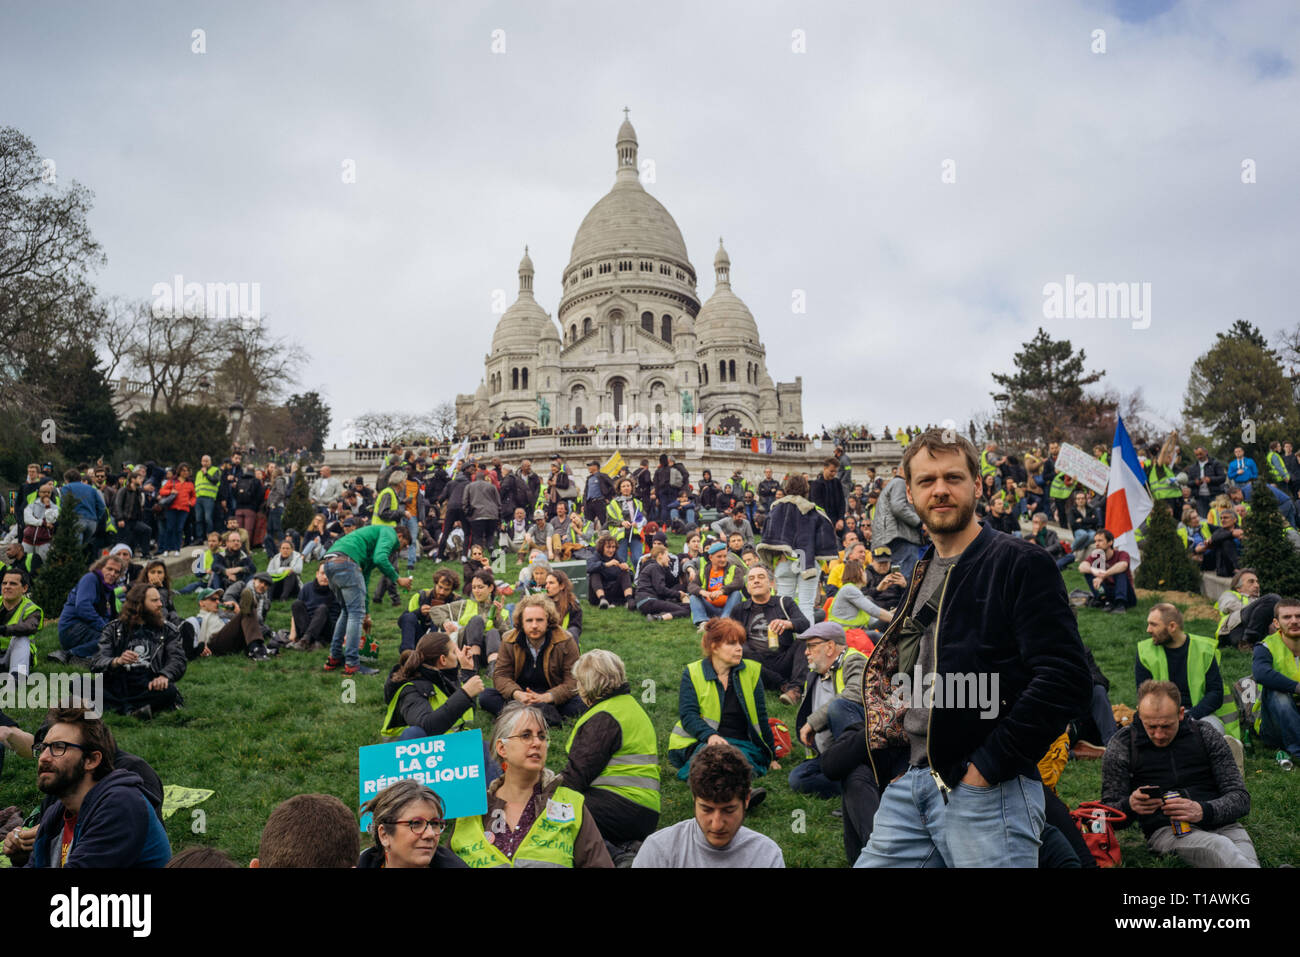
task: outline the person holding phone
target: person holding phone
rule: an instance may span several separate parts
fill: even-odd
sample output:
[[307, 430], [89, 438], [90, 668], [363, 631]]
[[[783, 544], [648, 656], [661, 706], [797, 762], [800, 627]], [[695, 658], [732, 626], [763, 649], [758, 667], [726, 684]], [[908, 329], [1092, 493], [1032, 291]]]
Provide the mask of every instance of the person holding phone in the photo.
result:
[[1239, 820], [1249, 812], [1251, 802], [1240, 771], [1222, 734], [1208, 723], [1192, 719], [1183, 706], [1181, 691], [1172, 682], [1148, 680], [1138, 689], [1138, 710], [1131, 725], [1119, 729], [1109, 740], [1102, 761], [1102, 802], [1123, 811], [1128, 817], [1116, 827], [1123, 828], [1137, 820], [1151, 850], [1158, 854], [1176, 854], [1192, 867], [1217, 867], [1254, 868], [1260, 866], [1251, 838]]

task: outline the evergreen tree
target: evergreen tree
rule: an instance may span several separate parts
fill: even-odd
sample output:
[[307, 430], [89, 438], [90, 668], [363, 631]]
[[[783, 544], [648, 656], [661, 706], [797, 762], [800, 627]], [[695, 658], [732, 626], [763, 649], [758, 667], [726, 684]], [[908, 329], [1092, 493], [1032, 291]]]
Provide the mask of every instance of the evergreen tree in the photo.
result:
[[1170, 512], [1163, 504], [1157, 503], [1148, 518], [1146, 537], [1142, 544], [1141, 563], [1135, 575], [1136, 587], [1154, 590], [1171, 590], [1201, 594], [1202, 574], [1187, 555], [1186, 549], [1177, 533], [1177, 527]]
[[230, 446], [229, 426], [225, 415], [214, 409], [198, 405], [183, 405], [166, 412], [139, 412], [132, 416], [128, 430], [127, 452], [136, 461], [152, 460], [171, 464], [186, 461], [195, 469], [203, 454], [209, 454], [218, 460]]
[[1250, 510], [1241, 523], [1244, 531], [1242, 566], [1255, 569], [1260, 582], [1261, 594], [1274, 593], [1289, 597], [1300, 595], [1300, 554], [1288, 539], [1286, 523], [1278, 507], [1277, 501], [1263, 479], [1259, 477], [1254, 483]]
[[305, 457], [299, 462], [299, 470], [295, 473], [293, 484], [282, 519], [282, 527], [286, 530], [293, 529], [301, 535], [305, 533], [315, 513], [310, 501], [308, 483], [305, 472], [307, 461]]
[[47, 622], [57, 619], [62, 611], [68, 595], [75, 587], [88, 568], [86, 549], [81, 546], [78, 524], [72, 509], [62, 510], [56, 523], [50, 549], [33, 582], [32, 599], [42, 608]]
[[1300, 424], [1291, 384], [1284, 371], [1278, 354], [1267, 346], [1257, 329], [1240, 321], [1227, 333], [1218, 333], [1215, 344], [1196, 360], [1190, 372], [1183, 403], [1183, 413], [1193, 433], [1214, 436], [1208, 448], [1221, 460], [1227, 460], [1234, 446], [1240, 444], [1259, 459], [1271, 440], [1286, 440], [1300, 430]]
[[1100, 381], [1105, 371], [1085, 371], [1086, 355], [1082, 349], [1076, 354], [1069, 340], [1056, 341], [1040, 327], [1034, 339], [1026, 343], [1014, 358], [1016, 372], [1010, 375], [994, 374], [993, 378], [1000, 390], [1010, 395], [1011, 402], [1004, 416], [1005, 431], [1012, 444], [1026, 444], [1058, 439], [1078, 441], [1095, 432], [1108, 416], [1113, 425], [1114, 404], [1103, 396], [1090, 395], [1085, 388]]

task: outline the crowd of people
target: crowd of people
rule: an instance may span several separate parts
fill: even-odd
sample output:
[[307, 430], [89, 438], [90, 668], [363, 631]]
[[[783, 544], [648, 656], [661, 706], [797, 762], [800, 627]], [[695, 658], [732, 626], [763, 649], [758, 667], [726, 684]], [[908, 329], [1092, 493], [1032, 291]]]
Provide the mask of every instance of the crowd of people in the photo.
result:
[[[1215, 636], [1188, 635], [1176, 606], [1156, 603], [1135, 651], [1136, 714], [1130, 725], [1116, 722], [1105, 677], [1082, 641], [1061, 571], [1077, 560], [1090, 590], [1079, 602], [1120, 612], [1136, 604], [1129, 555], [1117, 548], [1094, 492], [1053, 471], [1057, 448], [1005, 456], [941, 429], [907, 430], [903, 461], [886, 475], [856, 468], [840, 443], [814, 473], [696, 478], [670, 453], [608, 475], [596, 459], [577, 469], [557, 454], [540, 475], [528, 459], [453, 462], [394, 445], [373, 488], [320, 472], [244, 466], [240, 454], [213, 464], [68, 469], [61, 481], [31, 465], [0, 581], [0, 674], [29, 675], [45, 613], [28, 597], [43, 541], [27, 542], [28, 519], [71, 508], [89, 564], [58, 614], [57, 662], [104, 675], [107, 708], [142, 719], [183, 704], [179, 683], [205, 657], [239, 654], [264, 662], [286, 650], [325, 652], [324, 671], [370, 677], [374, 603], [399, 605], [400, 660], [384, 675], [379, 736], [414, 739], [470, 727], [479, 708], [494, 718], [483, 752], [489, 810], [481, 817], [446, 820], [438, 789], [403, 779], [370, 801], [372, 845], [359, 848], [355, 813], [327, 795], [298, 795], [268, 819], [255, 866], [471, 867], [528, 865], [597, 867], [784, 866], [780, 846], [742, 825], [767, 796], [755, 782], [791, 759], [790, 791], [841, 801], [846, 862], [856, 866], [1097, 866], [1053, 783], [1065, 759], [1102, 758], [1102, 799], [1140, 825], [1151, 849], [1202, 866], [1259, 866], [1242, 818], [1251, 806], [1242, 776], [1244, 738], [1252, 736], [1300, 758], [1300, 599], [1261, 594], [1256, 573], [1220, 558], [1241, 536], [1214, 537], [1249, 505], [1245, 466], [1219, 470], [1196, 449], [1197, 469], [1173, 473], [1183, 513], [1165, 483], [1169, 448], [1147, 450], [1153, 497], [1180, 517], [1190, 555], [1210, 538], [1214, 568], [1233, 572]], [[44, 803], [4, 836], [4, 854], [29, 866], [220, 866], [221, 854], [172, 855], [158, 813], [157, 776], [143, 759], [120, 751], [104, 722], [75, 707], [60, 707], [29, 733], [0, 713], [0, 745], [34, 758]], [[682, 663], [676, 724], [664, 742], [635, 695], [626, 663], [592, 638], [614, 606], [664, 626], [689, 617], [699, 633], [700, 657]], [[691, 790], [695, 816], [661, 829], [661, 755]], [[1219, 671], [1221, 647], [1249, 649], [1260, 693], [1251, 705]], [[283, 505], [294, 481], [308, 481], [314, 516], [307, 530], [282, 528]], [[186, 585], [173, 585], [167, 561], [187, 542], [202, 542]], [[768, 691], [797, 710], [791, 741], [766, 710]], [[546, 768], [551, 734], [569, 726], [561, 772]], [[273, 633], [266, 618], [275, 602], [288, 604], [291, 629]], [[173, 602], [177, 593], [194, 593], [199, 613], [182, 619]], [[519, 557], [517, 579], [505, 580], [505, 554]], [[1193, 536], [1186, 511], [1216, 530]], [[419, 562], [437, 566], [418, 585]]]

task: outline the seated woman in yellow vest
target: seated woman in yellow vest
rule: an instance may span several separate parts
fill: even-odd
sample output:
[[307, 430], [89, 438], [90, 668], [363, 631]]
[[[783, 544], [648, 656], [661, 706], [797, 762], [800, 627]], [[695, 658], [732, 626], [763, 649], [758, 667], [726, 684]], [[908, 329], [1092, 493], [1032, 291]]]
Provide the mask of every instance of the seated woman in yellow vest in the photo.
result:
[[[701, 644], [704, 657], [684, 668], [679, 691], [679, 721], [670, 736], [668, 747], [669, 760], [679, 771], [677, 777], [683, 781], [688, 777], [690, 760], [700, 746], [722, 741], [730, 742], [746, 755], [757, 776], [779, 768], [767, 715], [759, 662], [743, 658], [743, 650], [746, 634], [743, 626], [732, 618], [712, 618], [705, 624]], [[757, 788], [751, 795], [751, 801], [761, 800], [765, 792]]]
[[471, 578], [468, 589], [471, 597], [430, 608], [429, 616], [432, 627], [456, 636], [457, 644], [473, 656], [474, 670], [481, 670], [485, 664], [490, 667], [495, 663], [500, 646], [502, 633], [509, 628], [509, 620], [501, 600], [497, 598], [495, 579], [490, 569], [479, 569]]
[[655, 727], [630, 690], [622, 660], [610, 651], [598, 649], [584, 653], [573, 666], [579, 695], [588, 709], [575, 725], [567, 744], [568, 761], [561, 775], [564, 785], [585, 795], [585, 807], [598, 826], [604, 839], [620, 853], [635, 852], [629, 845], [642, 841], [657, 829], [660, 813], [660, 775]]
[[596, 823], [586, 811], [584, 795], [563, 785], [560, 777], [546, 767], [550, 730], [539, 708], [512, 702], [503, 709], [493, 727], [489, 747], [505, 772], [487, 786], [487, 812], [481, 817], [458, 818], [446, 842], [470, 867], [589, 867], [612, 868], [613, 864]]
[[856, 559], [845, 562], [842, 574], [842, 585], [836, 593], [826, 620], [840, 624], [845, 630], [859, 628], [870, 631], [874, 623], [888, 624], [892, 621], [893, 613], [880, 607], [866, 597], [863, 591], [867, 582], [864, 564]]
[[583, 625], [583, 613], [580, 602], [577, 598], [571, 581], [565, 572], [555, 569], [550, 569], [545, 578], [545, 593], [555, 605], [560, 618], [560, 625], [574, 638], [575, 643], [579, 642]]
[[362, 851], [357, 868], [468, 868], [467, 864], [446, 846], [440, 846], [440, 838], [448, 823], [444, 818], [444, 808], [441, 798], [430, 788], [413, 779], [402, 779], [389, 786], [364, 805], [362, 811], [372, 815], [369, 833], [374, 837], [374, 844]]

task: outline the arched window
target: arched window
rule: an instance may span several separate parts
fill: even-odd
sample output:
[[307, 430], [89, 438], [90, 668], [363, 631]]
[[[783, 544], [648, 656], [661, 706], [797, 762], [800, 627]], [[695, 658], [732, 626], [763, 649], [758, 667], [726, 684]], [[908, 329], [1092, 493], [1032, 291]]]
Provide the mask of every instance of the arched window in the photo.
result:
[[585, 317], [583, 320], [582, 335], [585, 336], [589, 334], [592, 330], [592, 321], [591, 317]]
[[578, 329], [576, 323], [570, 325], [570, 342], [576, 341], [578, 334]]
[[583, 424], [583, 415], [582, 408], [579, 406], [574, 408], [573, 413], [573, 423], [575, 427], [581, 427]]
[[518, 368], [512, 368], [512, 390], [518, 390], [519, 386], [519, 372]]
[[528, 389], [528, 368], [523, 368], [521, 375], [521, 387], [524, 391]]
[[624, 385], [622, 379], [614, 380], [612, 385], [614, 412], [616, 421], [623, 421], [623, 413]]
[[699, 370], [701, 385], [708, 385], [708, 369], [707, 365], [701, 364]]
[[731, 360], [729, 364], [729, 373], [730, 381], [736, 381], [736, 367], [735, 360]]
[[661, 317], [661, 337], [665, 342], [672, 343], [672, 318], [669, 314]]
[[719, 381], [723, 382], [727, 381], [726, 366], [726, 360], [719, 360]]
[[654, 420], [656, 424], [662, 423], [663, 412], [663, 408], [661, 404], [655, 404]]
[[652, 313], [648, 311], [641, 313], [641, 327], [646, 331], [653, 335], [654, 331], [654, 317]]

